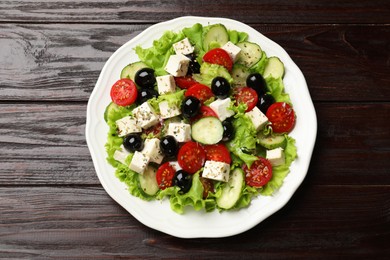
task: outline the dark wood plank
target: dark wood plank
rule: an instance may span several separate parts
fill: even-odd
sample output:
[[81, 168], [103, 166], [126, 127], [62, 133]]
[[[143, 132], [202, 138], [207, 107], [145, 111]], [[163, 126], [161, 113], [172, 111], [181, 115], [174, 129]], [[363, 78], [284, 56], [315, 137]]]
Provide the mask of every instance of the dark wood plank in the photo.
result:
[[199, 257], [206, 257], [216, 259], [241, 259], [244, 254], [247, 259], [307, 257], [314, 258], [339, 257], [363, 257], [371, 259], [389, 254], [388, 242], [390, 238], [389, 228], [389, 186], [316, 186], [304, 184], [297, 192], [289, 203], [280, 211], [252, 229], [240, 235], [221, 239], [178, 239], [148, 228], [142, 225], [110, 199], [101, 188], [44, 187], [32, 188], [0, 188], [0, 193], [2, 200], [0, 226], [0, 253], [3, 257], [24, 259], [61, 258], [107, 258], [118, 256], [141, 259], [157, 259], [166, 258], [185, 259]]
[[226, 17], [241, 20], [248, 23], [388, 23], [390, 6], [388, 1], [383, 0], [361, 1], [357, 2], [352, 0], [340, 1], [336, 0], [320, 1], [285, 0], [276, 2], [269, 0], [260, 1], [252, 0], [243, 0], [239, 2], [232, 0], [220, 2], [187, 0], [159, 1], [155, 2], [131, 0], [132, 1], [116, 0], [107, 2], [86, 0], [82, 1], [41, 1], [25, 0], [11, 1], [1, 1], [0, 10], [0, 21], [9, 22], [59, 22], [122, 23], [129, 23], [156, 22], [170, 19], [180, 16], [189, 15]]
[[[117, 48], [146, 28], [148, 25], [84, 25], [62, 24], [40, 25], [20, 24], [18, 25], [0, 25], [2, 36], [0, 43], [2, 50], [0, 54], [0, 73], [2, 80], [0, 84], [0, 99], [9, 101], [32, 100], [40, 101], [49, 100], [65, 100], [86, 101], [95, 85], [101, 69], [108, 58]], [[319, 101], [388, 101], [390, 97], [390, 79], [388, 58], [390, 54], [388, 43], [390, 36], [390, 26], [359, 25], [355, 26], [337, 25], [255, 25], [253, 27], [284, 47], [304, 73], [314, 100]]]
[[[98, 182], [85, 141], [85, 104], [61, 104], [22, 103], [18, 104], [0, 104], [0, 158], [2, 167], [0, 167], [0, 185], [71, 184], [98, 184]], [[369, 185], [384, 184], [390, 184], [388, 176], [390, 167], [390, 150], [388, 120], [390, 116], [390, 104], [349, 104], [315, 103], [318, 117], [318, 137], [309, 172], [310, 182], [314, 184], [365, 184]], [[369, 173], [361, 169], [371, 169]], [[367, 179], [367, 173], [373, 176]]]

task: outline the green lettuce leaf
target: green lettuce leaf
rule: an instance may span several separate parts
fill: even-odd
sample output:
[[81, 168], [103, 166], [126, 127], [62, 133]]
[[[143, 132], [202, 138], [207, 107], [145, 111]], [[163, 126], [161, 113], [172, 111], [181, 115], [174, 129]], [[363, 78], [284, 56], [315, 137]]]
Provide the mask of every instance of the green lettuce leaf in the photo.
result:
[[233, 83], [233, 79], [228, 71], [225, 67], [216, 64], [206, 63], [208, 62], [203, 62], [200, 69], [200, 74], [194, 74], [193, 77], [195, 80], [205, 85], [210, 86], [213, 79], [218, 76], [224, 77], [231, 85]]
[[184, 97], [185, 90], [184, 89], [173, 93], [169, 93], [162, 95], [160, 95], [156, 98], [149, 99], [147, 102], [149, 103], [156, 112], [160, 112], [159, 106], [158, 104], [163, 101], [167, 101], [170, 107], [179, 107], [180, 109], [181, 104], [184, 99], [185, 95]]
[[267, 85], [267, 87], [270, 93], [275, 99], [276, 102], [285, 102], [291, 104], [291, 102], [290, 98], [288, 94], [284, 92], [284, 86], [283, 82], [281, 78], [277, 78], [277, 79], [271, 77], [267, 77], [265, 80]]
[[182, 30], [184, 35], [188, 38], [192, 45], [193, 44], [195, 47], [195, 52], [199, 54], [197, 55], [203, 57], [204, 52], [203, 47], [203, 27], [201, 24], [197, 23], [191, 27], [185, 28]]
[[229, 41], [233, 43], [234, 44], [236, 44], [244, 41], [248, 38], [248, 34], [244, 32], [239, 32], [235, 30], [228, 30], [229, 37]]

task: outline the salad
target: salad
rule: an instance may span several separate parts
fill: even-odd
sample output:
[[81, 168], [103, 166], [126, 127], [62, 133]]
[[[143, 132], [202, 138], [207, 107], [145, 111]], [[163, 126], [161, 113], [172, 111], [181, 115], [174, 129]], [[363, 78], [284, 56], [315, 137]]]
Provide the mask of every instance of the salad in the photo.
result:
[[288, 94], [284, 92], [283, 78], [285, 65], [276, 57], [268, 57], [257, 43], [248, 41], [248, 34], [228, 29], [222, 24], [203, 25], [195, 24], [178, 32], [167, 31], [148, 48], [138, 46], [134, 49], [140, 60], [124, 67], [118, 80], [112, 87], [110, 93], [112, 101], [105, 110], [104, 118], [109, 127], [106, 148], [108, 162], [116, 168], [115, 174], [121, 181], [125, 182], [131, 194], [145, 200], [156, 200], [169, 199], [172, 210], [182, 214], [187, 206], [208, 212], [215, 210], [235, 210], [249, 206], [252, 199], [260, 195], [269, 196], [281, 187], [291, 164], [297, 156], [295, 141], [288, 133], [294, 128], [296, 117]]

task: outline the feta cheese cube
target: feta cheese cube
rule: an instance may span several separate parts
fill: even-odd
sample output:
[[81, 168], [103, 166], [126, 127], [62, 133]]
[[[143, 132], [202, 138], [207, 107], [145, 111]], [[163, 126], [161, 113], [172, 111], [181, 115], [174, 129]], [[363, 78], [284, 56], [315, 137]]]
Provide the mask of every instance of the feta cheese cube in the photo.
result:
[[150, 160], [150, 157], [141, 152], [137, 151], [136, 151], [133, 156], [133, 157], [129, 166], [130, 169], [142, 175]]
[[182, 170], [181, 166], [179, 165], [178, 161], [171, 161], [169, 162], [170, 166], [171, 166], [177, 171]]
[[202, 175], [202, 177], [219, 181], [228, 182], [229, 178], [230, 169], [230, 165], [226, 163], [222, 162], [214, 161], [206, 161], [204, 167]]
[[251, 111], [245, 113], [251, 120], [256, 130], [257, 131], [263, 128], [268, 122], [268, 118], [260, 111], [258, 107], [255, 106]]
[[187, 73], [190, 60], [190, 59], [185, 56], [182, 54], [178, 54], [174, 55], [171, 55], [165, 67], [165, 71], [176, 77], [178, 77], [185, 76]]
[[184, 39], [180, 41], [173, 44], [173, 48], [174, 48], [176, 54], [181, 54], [185, 55], [193, 53], [194, 49], [194, 46], [192, 46], [188, 38], [184, 38]]
[[119, 149], [114, 152], [113, 158], [117, 161], [118, 161], [123, 164], [128, 165], [128, 163], [126, 163], [126, 159], [130, 153], [125, 149], [123, 145], [121, 145]]
[[172, 75], [163, 75], [165, 76], [160, 76], [156, 77], [158, 91], [160, 95], [172, 92], [175, 92], [176, 88], [176, 86], [174, 78]]
[[178, 142], [186, 142], [191, 140], [191, 125], [189, 124], [184, 123], [180, 122], [173, 122], [168, 125], [167, 135], [171, 135], [175, 137]]
[[230, 98], [226, 98], [222, 100], [220, 99], [218, 99], [214, 101], [209, 105], [211, 109], [215, 112], [220, 120], [223, 121], [227, 118], [228, 118], [234, 115], [234, 113], [233, 111], [229, 109], [231, 101], [231, 99]]
[[160, 140], [157, 138], [154, 138], [150, 139], [146, 139], [144, 142], [144, 147], [142, 151], [141, 150], [142, 153], [150, 158], [150, 162], [154, 162], [160, 164], [162, 161], [164, 157], [160, 149]]
[[118, 136], [121, 137], [125, 136], [131, 133], [137, 133], [142, 132], [142, 128], [138, 125], [136, 119], [135, 119], [130, 116], [126, 116], [116, 121], [116, 125], [118, 130]]
[[177, 116], [181, 114], [181, 110], [179, 107], [171, 105], [169, 105], [168, 101], [163, 101], [159, 103], [160, 114], [162, 119], [165, 119]]
[[241, 52], [241, 48], [233, 44], [232, 42], [228, 41], [228, 42], [220, 48], [224, 49], [227, 52], [233, 61], [234, 62], [236, 61], [240, 52]]
[[142, 128], [146, 129], [158, 123], [158, 117], [151, 106], [146, 102], [144, 102], [144, 103], [134, 109], [133, 110], [133, 115], [136, 119], [138, 126], [139, 124]]
[[285, 164], [285, 156], [283, 148], [279, 147], [271, 150], [267, 150], [266, 153], [266, 160], [267, 158], [270, 162], [272, 166], [277, 166]]

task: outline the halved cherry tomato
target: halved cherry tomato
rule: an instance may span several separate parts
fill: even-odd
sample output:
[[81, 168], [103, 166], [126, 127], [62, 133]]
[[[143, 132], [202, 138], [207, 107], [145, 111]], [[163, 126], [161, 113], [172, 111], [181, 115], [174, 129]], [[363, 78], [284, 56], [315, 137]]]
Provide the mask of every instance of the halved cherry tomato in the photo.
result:
[[208, 195], [209, 192], [214, 192], [214, 184], [212, 180], [206, 178], [200, 177], [199, 179], [203, 186], [203, 199], [206, 199]]
[[253, 109], [256, 105], [258, 101], [258, 95], [254, 89], [247, 87], [239, 87], [241, 88], [236, 88], [234, 91], [234, 93], [236, 101], [237, 104], [241, 103], [245, 103], [247, 106], [246, 112], [247, 112]]
[[278, 133], [290, 132], [293, 128], [295, 123], [295, 113], [292, 107], [288, 104], [284, 102], [276, 102], [269, 107], [266, 113], [266, 115], [269, 120], [272, 124], [271, 124], [273, 131], [273, 132]]
[[197, 98], [203, 103], [207, 100], [214, 96], [210, 87], [207, 86], [199, 83], [198, 83], [187, 89], [186, 93], [185, 91], [185, 96], [192, 96]]
[[191, 87], [193, 85], [197, 84], [198, 82], [193, 79], [192, 76], [185, 76], [183, 77], [175, 77], [175, 81], [176, 85], [180, 87], [182, 89], [187, 89]]
[[156, 180], [158, 184], [160, 189], [163, 190], [173, 185], [173, 178], [176, 172], [176, 169], [168, 162], [166, 162], [159, 167], [156, 173]]
[[233, 66], [233, 62], [228, 52], [221, 48], [216, 48], [207, 52], [203, 57], [203, 61], [214, 64], [216, 64], [220, 65], [224, 67], [230, 72]]
[[214, 161], [223, 162], [229, 164], [231, 163], [231, 159], [229, 151], [225, 145], [223, 144], [216, 144], [212, 145], [205, 145], [204, 148], [206, 155], [206, 160], [210, 160]]
[[178, 154], [178, 163], [182, 169], [191, 174], [193, 174], [199, 170], [204, 164], [206, 156], [204, 149], [199, 143], [190, 141], [186, 143], [179, 149]]
[[116, 104], [120, 106], [127, 106], [132, 104], [136, 101], [138, 93], [135, 83], [130, 79], [121, 79], [117, 81], [116, 82], [112, 87], [110, 93], [112, 101]]
[[246, 164], [243, 165], [243, 169], [245, 173], [246, 178], [246, 182], [249, 186], [256, 187], [261, 187], [265, 185], [265, 184], [269, 182], [272, 176], [272, 166], [270, 162], [266, 159], [258, 156], [258, 160], [254, 161], [250, 168], [248, 168]]
[[209, 107], [204, 105], [201, 105], [200, 109], [198, 113], [195, 117], [191, 118], [191, 123], [193, 123], [204, 117], [206, 117], [210, 116], [218, 118], [217, 114]]

